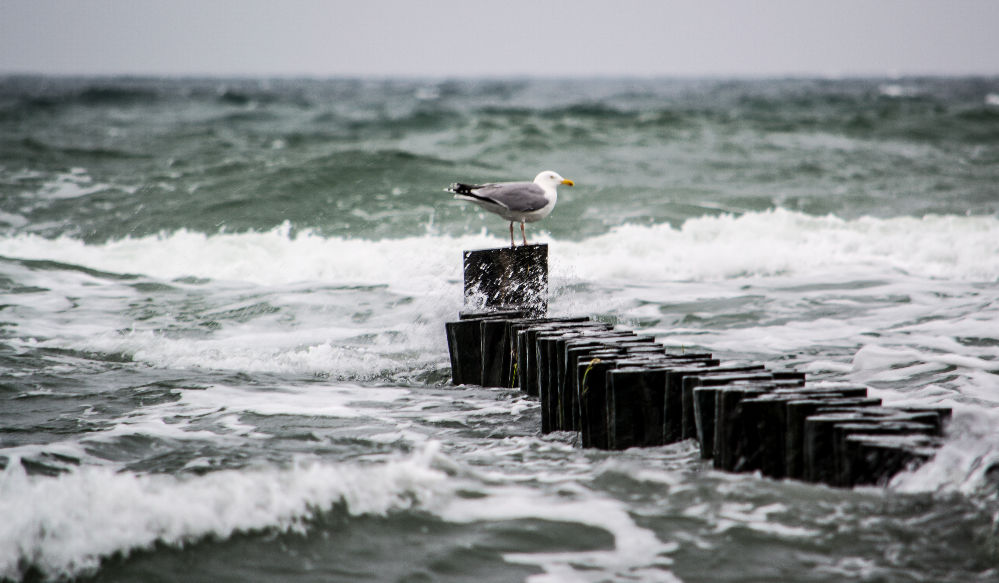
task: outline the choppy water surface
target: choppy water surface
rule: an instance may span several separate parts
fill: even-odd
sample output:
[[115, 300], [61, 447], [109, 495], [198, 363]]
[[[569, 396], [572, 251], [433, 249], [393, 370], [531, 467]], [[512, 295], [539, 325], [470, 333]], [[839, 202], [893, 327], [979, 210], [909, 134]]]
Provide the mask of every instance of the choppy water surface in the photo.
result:
[[[0, 578], [117, 581], [993, 581], [999, 576], [999, 230], [999, 80], [986, 79], [714, 81], [291, 81], [5, 78], [0, 84], [0, 500]], [[537, 403], [511, 390], [450, 386], [443, 324], [462, 309], [461, 250], [504, 245], [507, 224], [448, 198], [441, 189], [453, 180], [523, 180], [549, 167], [574, 180], [547, 221], [529, 227], [530, 237], [550, 243], [553, 313], [592, 316], [653, 334], [668, 346], [711, 350], [724, 360], [775, 363], [805, 370], [814, 383], [863, 383], [888, 403], [946, 404], [956, 415], [937, 460], [880, 488], [846, 490], [716, 472], [701, 462], [695, 443], [611, 453], [581, 449], [572, 433], [541, 434]]]

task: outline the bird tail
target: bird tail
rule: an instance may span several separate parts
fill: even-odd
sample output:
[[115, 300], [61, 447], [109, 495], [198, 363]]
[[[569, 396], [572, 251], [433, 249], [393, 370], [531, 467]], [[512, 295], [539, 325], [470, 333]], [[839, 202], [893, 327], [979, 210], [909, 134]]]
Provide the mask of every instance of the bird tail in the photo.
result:
[[457, 194], [472, 195], [472, 190], [482, 187], [479, 185], [468, 184], [462, 183], [454, 183], [444, 190]]

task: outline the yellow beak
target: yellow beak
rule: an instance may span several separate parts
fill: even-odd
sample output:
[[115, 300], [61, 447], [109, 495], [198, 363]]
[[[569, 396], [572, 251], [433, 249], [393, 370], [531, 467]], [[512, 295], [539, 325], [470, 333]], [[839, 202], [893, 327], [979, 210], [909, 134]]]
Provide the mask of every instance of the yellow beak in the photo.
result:
[[569, 186], [574, 186], [574, 182], [572, 180], [568, 179], [563, 179], [561, 183], [561, 184]]

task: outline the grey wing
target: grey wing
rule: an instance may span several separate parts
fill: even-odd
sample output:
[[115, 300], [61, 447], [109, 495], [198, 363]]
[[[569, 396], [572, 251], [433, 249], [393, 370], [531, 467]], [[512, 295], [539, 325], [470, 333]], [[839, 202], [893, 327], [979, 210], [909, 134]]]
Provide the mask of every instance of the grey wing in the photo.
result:
[[533, 182], [513, 182], [507, 183], [486, 184], [475, 190], [475, 194], [482, 198], [489, 199], [510, 210], [517, 212], [527, 212], [540, 209], [549, 204], [542, 188]]

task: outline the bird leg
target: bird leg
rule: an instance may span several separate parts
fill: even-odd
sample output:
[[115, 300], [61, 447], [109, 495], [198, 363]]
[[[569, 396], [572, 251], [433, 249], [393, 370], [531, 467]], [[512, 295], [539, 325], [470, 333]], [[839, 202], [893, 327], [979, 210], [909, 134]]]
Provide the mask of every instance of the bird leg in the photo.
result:
[[526, 238], [525, 228], [525, 224], [522, 220], [520, 225], [521, 227], [523, 242], [524, 247], [528, 244]]
[[515, 247], [514, 232], [514, 223], [512, 220], [510, 223], [511, 249]]

